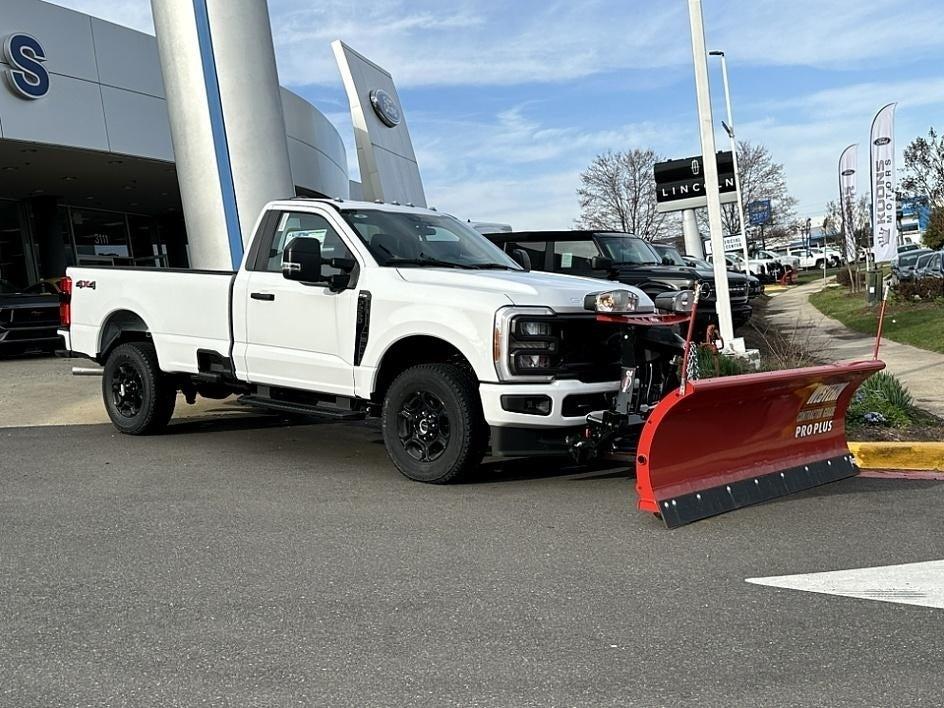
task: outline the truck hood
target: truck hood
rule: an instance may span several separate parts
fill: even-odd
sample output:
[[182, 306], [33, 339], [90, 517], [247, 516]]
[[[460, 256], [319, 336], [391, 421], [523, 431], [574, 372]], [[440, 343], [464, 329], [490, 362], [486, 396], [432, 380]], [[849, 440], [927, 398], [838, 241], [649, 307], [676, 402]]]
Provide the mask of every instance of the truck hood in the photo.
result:
[[[639, 277], [644, 276], [653, 280], [676, 283], [701, 281], [714, 284], [714, 270], [688, 266], [646, 265], [637, 265], [629, 266], [617, 264], [614, 268], [618, 275]], [[747, 280], [742, 273], [736, 273], [728, 271], [728, 279], [730, 283], [743, 283]]]
[[549, 307], [557, 312], [584, 311], [583, 305], [584, 297], [590, 293], [616, 289], [625, 289], [634, 292], [639, 298], [640, 310], [651, 311], [654, 305], [650, 298], [639, 289], [610, 281], [537, 271], [465, 270], [430, 268], [399, 268], [398, 272], [404, 280], [411, 283], [446, 287], [469, 291], [470, 295], [476, 292], [504, 295], [513, 305]]

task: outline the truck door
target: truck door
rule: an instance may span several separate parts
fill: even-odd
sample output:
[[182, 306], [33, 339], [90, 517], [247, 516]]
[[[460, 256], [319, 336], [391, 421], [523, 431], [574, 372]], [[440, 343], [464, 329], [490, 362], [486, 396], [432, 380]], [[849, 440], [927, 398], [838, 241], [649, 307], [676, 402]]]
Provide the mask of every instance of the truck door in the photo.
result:
[[[325, 285], [308, 285], [282, 278], [281, 264], [284, 247], [294, 238], [313, 238], [321, 241], [323, 258], [355, 258], [342, 238], [325, 216], [317, 213], [285, 211], [269, 223], [275, 228], [271, 233], [262, 232], [257, 236], [262, 239], [254, 262], [247, 264], [245, 295], [245, 357], [248, 380], [252, 382], [350, 396], [354, 395], [353, 356], [357, 290], [351, 289], [333, 293]], [[324, 273], [337, 272], [325, 265]]]

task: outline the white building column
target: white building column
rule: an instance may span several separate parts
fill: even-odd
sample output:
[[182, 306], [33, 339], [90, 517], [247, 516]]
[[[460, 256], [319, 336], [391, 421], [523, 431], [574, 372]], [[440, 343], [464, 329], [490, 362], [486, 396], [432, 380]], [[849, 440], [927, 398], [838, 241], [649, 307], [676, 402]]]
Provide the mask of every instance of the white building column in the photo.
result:
[[295, 193], [291, 172], [269, 17], [265, 0], [152, 0], [152, 10], [162, 70], [184, 215], [187, 227], [192, 268], [237, 269], [262, 205], [273, 199], [293, 197]]
[[696, 213], [694, 209], [685, 209], [681, 211], [684, 241], [686, 254], [695, 258], [704, 259], [705, 255], [702, 241], [696, 218]]

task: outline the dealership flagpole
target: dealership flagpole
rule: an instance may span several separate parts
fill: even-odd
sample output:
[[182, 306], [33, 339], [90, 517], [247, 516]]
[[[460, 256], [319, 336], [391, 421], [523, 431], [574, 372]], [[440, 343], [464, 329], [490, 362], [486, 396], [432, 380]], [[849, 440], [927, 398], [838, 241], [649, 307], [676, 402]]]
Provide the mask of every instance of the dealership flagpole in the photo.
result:
[[897, 103], [889, 103], [880, 109], [873, 119], [870, 131], [870, 178], [872, 202], [872, 253], [874, 263], [890, 261], [896, 257], [898, 252], [896, 179], [895, 164], [894, 113]]
[[689, 0], [689, 9], [697, 104], [698, 109], [711, 244], [712, 244], [714, 278], [717, 294], [716, 307], [721, 335], [726, 349], [732, 346], [734, 336], [728, 279], [724, 255], [719, 182], [710, 92], [701, 0]]
[[728, 123], [723, 125], [730, 139], [734, 171], [735, 189], [737, 200], [740, 233], [743, 255], [745, 275], [750, 277], [749, 258], [745, 227], [745, 218], [738, 166], [738, 160], [737, 147], [731, 102], [728, 75], [726, 63], [726, 54], [722, 51], [713, 51], [708, 54], [720, 57]]

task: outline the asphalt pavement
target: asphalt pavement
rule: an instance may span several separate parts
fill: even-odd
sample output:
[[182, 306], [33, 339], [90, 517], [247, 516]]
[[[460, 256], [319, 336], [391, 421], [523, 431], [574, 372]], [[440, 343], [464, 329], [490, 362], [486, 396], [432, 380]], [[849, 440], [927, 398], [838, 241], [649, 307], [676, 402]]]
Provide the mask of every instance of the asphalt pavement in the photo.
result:
[[0, 429], [0, 704], [7, 706], [101, 705], [372, 706], [872, 706], [941, 705], [944, 610], [753, 585], [744, 579], [941, 559], [944, 546], [944, 484], [932, 481], [852, 479], [673, 530], [633, 508], [632, 482], [620, 467], [578, 472], [549, 462], [486, 464], [480, 482], [442, 487], [412, 483], [399, 475], [385, 457], [378, 428], [370, 423], [283, 426], [277, 418], [257, 416], [176, 421], [168, 434], [150, 438], [125, 438], [106, 425]]

